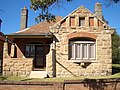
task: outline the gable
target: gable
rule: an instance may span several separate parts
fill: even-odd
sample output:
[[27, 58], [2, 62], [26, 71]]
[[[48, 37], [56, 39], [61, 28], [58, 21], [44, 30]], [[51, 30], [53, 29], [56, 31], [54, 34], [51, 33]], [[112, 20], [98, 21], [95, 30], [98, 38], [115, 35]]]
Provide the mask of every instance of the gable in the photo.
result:
[[110, 26], [103, 20], [102, 20], [96, 16], [94, 15], [96, 14], [94, 14], [89, 10], [83, 6], [81, 6], [75, 10], [71, 13], [65, 17], [59, 22], [57, 23], [53, 26], [54, 28], [55, 29], [59, 27], [59, 28], [62, 27], [70, 27], [74, 28], [78, 27], [83, 26], [83, 23], [85, 27], [94, 27], [110, 29]]

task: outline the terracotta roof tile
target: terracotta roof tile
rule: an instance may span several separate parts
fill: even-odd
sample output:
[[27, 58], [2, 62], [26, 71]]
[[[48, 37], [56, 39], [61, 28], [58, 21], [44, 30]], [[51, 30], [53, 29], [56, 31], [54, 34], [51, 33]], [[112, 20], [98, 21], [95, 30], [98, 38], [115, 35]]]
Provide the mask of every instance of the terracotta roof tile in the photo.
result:
[[39, 23], [35, 25], [31, 26], [30, 27], [23, 30], [18, 31], [18, 32], [13, 33], [11, 34], [18, 35], [22, 35], [20, 34], [24, 35], [31, 34], [29, 35], [33, 34], [31, 35], [40, 34], [44, 34], [49, 33], [49, 29], [51, 25], [52, 26], [62, 19], [62, 17], [58, 16], [57, 15], [56, 20], [55, 22], [51, 22], [49, 23], [46, 21]]

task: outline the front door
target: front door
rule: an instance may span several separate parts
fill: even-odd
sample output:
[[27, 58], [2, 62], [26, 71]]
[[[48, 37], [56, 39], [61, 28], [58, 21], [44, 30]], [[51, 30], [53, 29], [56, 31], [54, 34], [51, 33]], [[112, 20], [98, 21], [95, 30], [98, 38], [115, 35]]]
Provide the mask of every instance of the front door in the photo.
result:
[[36, 46], [35, 51], [35, 68], [44, 68], [45, 66], [45, 54], [44, 45], [38, 45], [40, 46]]

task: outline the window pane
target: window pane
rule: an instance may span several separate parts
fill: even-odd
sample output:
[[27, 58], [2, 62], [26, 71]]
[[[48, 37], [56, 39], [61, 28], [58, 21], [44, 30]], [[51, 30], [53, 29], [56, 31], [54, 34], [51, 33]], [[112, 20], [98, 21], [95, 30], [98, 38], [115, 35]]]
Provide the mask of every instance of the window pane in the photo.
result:
[[30, 52], [30, 56], [34, 56], [35, 50], [35, 46], [31, 45]]
[[81, 52], [80, 54], [81, 48], [80, 49], [81, 45], [81, 44], [76, 44], [76, 58], [81, 58], [81, 54], [80, 56]]
[[29, 56], [29, 48], [31, 47], [27, 46], [26, 47], [26, 52], [25, 50], [26, 56]]
[[83, 44], [83, 51], [82, 52], [83, 58], [87, 58], [87, 44]]
[[70, 58], [74, 58], [75, 54], [74, 50], [75, 51], [74, 49], [76, 48], [74, 47], [75, 45], [74, 44], [70, 44]]
[[94, 48], [95, 50], [94, 46], [96, 46], [94, 44], [90, 44], [89, 51], [89, 58], [95, 58], [95, 51]]

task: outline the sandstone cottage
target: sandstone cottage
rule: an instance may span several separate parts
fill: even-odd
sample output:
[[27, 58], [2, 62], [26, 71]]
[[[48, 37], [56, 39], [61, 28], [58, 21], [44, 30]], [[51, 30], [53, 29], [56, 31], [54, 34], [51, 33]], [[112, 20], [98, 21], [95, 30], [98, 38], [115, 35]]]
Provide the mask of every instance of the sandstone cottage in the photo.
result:
[[[21, 15], [21, 22], [20, 31], [7, 35], [6, 36], [6, 42], [4, 43], [3, 67], [3, 75], [22, 76], [28, 76], [32, 78], [45, 77], [61, 77], [82, 76], [95, 76], [110, 75], [112, 71], [112, 66], [111, 68], [112, 63], [111, 36], [113, 34], [114, 30], [107, 23], [102, 14], [102, 4], [97, 2], [95, 5], [95, 9], [94, 13], [93, 13], [83, 6], [81, 6], [75, 10], [65, 17], [64, 18], [60, 17], [61, 16], [56, 17], [56, 22], [47, 23], [46, 21], [40, 23], [32, 26], [31, 27], [27, 27], [28, 10], [27, 10], [25, 6], [22, 10]], [[7, 42], [10, 38], [11, 39], [11, 43]]]

